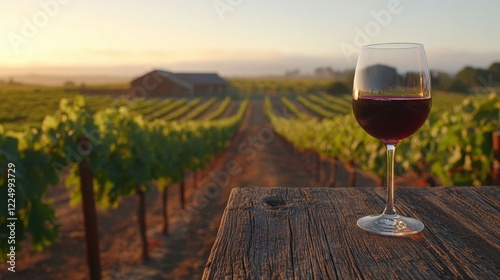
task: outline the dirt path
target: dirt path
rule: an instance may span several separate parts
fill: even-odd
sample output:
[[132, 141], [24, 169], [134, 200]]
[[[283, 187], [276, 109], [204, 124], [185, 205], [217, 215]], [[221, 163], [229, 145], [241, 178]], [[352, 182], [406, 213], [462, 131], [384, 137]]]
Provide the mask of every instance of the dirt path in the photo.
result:
[[[146, 279], [200, 279], [207, 259], [216, 236], [218, 227], [231, 190], [236, 187], [311, 186], [314, 182], [310, 175], [306, 173], [301, 162], [297, 159], [290, 158], [289, 153], [281, 139], [277, 138], [265, 122], [261, 101], [253, 101], [249, 105], [245, 121], [230, 147], [222, 156], [218, 163], [216, 171], [200, 182], [197, 189], [189, 201], [187, 210], [178, 216], [189, 216], [190, 222], [186, 227], [180, 227], [170, 235], [165, 247], [158, 250], [159, 257], [146, 266], [138, 267], [129, 275], [130, 279], [140, 275], [149, 277]], [[214, 197], [203, 195], [211, 190], [212, 183], [216, 183], [219, 187]], [[229, 170], [233, 170], [235, 175], [231, 175]]]
[[194, 119], [197, 120], [203, 120], [213, 112], [219, 108], [222, 102], [223, 101], [217, 101], [206, 111]]
[[310, 117], [311, 118], [319, 119], [320, 120], [322, 119], [321, 116], [320, 116], [306, 108], [303, 104], [295, 100], [294, 103], [297, 108], [299, 111], [304, 113]]
[[232, 100], [230, 104], [226, 109], [221, 115], [219, 118], [224, 118], [229, 117], [236, 113], [237, 112], [241, 102], [236, 100]]
[[[231, 190], [236, 187], [301, 187], [316, 186], [315, 180], [305, 170], [304, 165], [298, 156], [293, 156], [283, 140], [274, 133], [264, 117], [262, 100], [252, 100], [249, 105], [243, 124], [228, 149], [219, 156], [213, 171], [199, 181], [195, 187], [189, 180], [187, 186], [187, 207], [182, 211], [179, 202], [178, 186], [172, 186], [169, 190], [169, 207], [170, 233], [167, 238], [161, 234], [162, 217], [160, 196], [154, 189], [147, 195], [147, 223], [151, 260], [145, 265], [141, 263], [139, 241], [135, 215], [135, 198], [131, 197], [124, 199], [117, 210], [98, 210], [101, 253], [101, 263], [103, 279], [200, 279], [207, 259], [216, 236], [220, 221]], [[5, 275], [4, 264], [0, 266], [0, 279], [88, 279], [87, 272], [81, 206], [73, 207], [69, 206], [69, 196], [64, 187], [59, 186], [51, 189], [48, 197], [54, 200], [57, 216], [61, 224], [61, 238], [59, 242], [41, 253], [32, 252], [26, 245], [18, 255], [17, 267], [19, 272], [14, 275]], [[338, 182], [347, 186], [347, 176], [339, 175]], [[238, 107], [233, 101], [228, 111], [234, 110]]]

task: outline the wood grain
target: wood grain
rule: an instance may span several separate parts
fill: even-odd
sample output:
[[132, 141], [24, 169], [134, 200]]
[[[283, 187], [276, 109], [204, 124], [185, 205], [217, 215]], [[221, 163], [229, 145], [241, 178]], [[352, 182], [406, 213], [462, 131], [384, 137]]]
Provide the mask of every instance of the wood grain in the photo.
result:
[[237, 188], [232, 191], [218, 234], [204, 272], [203, 279], [423, 279], [500, 279], [500, 187], [441, 187], [437, 188], [401, 188], [396, 191], [396, 205], [400, 213], [422, 220], [426, 227], [422, 233], [406, 237], [387, 237], [365, 232], [356, 226], [357, 218], [370, 214], [380, 213], [384, 207], [385, 194], [382, 188]]

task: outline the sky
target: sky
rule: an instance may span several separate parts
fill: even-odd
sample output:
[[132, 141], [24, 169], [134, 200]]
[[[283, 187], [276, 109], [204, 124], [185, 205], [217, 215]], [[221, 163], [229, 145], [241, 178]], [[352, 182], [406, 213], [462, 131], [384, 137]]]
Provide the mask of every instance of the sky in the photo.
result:
[[453, 73], [468, 65], [475, 67], [488, 67], [493, 61], [500, 61], [500, 0], [472, 1], [391, 0], [351, 1], [327, 0], [129, 0], [3, 0], [0, 5], [0, 74], [25, 73], [30, 74], [137, 75], [154, 68], [186, 72], [212, 71], [227, 76], [282, 74], [287, 70], [300, 69], [302, 73], [312, 72], [314, 68], [328, 66], [337, 70], [354, 69], [360, 47], [367, 44], [387, 42], [421, 42], [425, 47], [430, 68]]

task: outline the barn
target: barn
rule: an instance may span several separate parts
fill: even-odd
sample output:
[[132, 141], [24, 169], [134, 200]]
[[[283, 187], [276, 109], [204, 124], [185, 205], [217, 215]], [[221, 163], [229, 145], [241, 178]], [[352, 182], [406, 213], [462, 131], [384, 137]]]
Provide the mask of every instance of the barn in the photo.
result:
[[227, 94], [228, 82], [215, 73], [174, 73], [162, 70], [154, 70], [131, 81], [132, 91], [132, 96], [137, 97], [159, 97], [202, 96], [217, 96]]

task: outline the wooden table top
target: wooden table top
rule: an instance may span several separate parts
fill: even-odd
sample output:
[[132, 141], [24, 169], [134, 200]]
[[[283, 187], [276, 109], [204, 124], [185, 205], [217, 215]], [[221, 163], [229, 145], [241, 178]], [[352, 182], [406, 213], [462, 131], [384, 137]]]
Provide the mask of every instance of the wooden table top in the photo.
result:
[[232, 192], [224, 213], [218, 234], [204, 272], [203, 279], [447, 279], [500, 279], [500, 187], [440, 187], [436, 188], [396, 188], [396, 207], [400, 214], [416, 218], [426, 225], [421, 233], [404, 237], [388, 237], [366, 232], [356, 226], [356, 220], [362, 216], [382, 213], [385, 203], [385, 189], [379, 188], [235, 188]]

